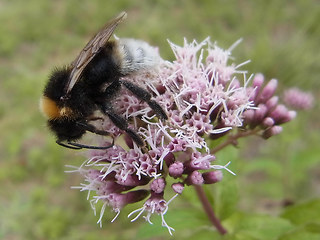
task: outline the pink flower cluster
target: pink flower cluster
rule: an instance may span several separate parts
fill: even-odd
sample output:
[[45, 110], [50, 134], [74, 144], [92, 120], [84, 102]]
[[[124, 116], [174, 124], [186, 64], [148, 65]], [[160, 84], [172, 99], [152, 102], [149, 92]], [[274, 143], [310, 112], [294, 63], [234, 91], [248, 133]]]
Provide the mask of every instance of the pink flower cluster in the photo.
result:
[[254, 102], [256, 109], [250, 109], [245, 111], [243, 115], [244, 119], [244, 127], [248, 127], [250, 129], [255, 129], [262, 130], [261, 136], [266, 139], [271, 137], [271, 136], [279, 134], [282, 130], [281, 124], [291, 121], [296, 115], [296, 111], [288, 110], [286, 106], [278, 103], [279, 101], [279, 97], [274, 95], [277, 87], [278, 83], [276, 79], [272, 79], [264, 85], [264, 76], [261, 74], [256, 74], [253, 80], [251, 88], [253, 93], [250, 99]]
[[[146, 144], [144, 148], [139, 147], [121, 130], [115, 127], [106, 116], [102, 125], [103, 129], [110, 132], [115, 137], [115, 144], [112, 148], [105, 150], [90, 150], [88, 160], [75, 170], [80, 172], [86, 180], [79, 188], [88, 191], [88, 197], [95, 211], [97, 202], [103, 202], [98, 223], [102, 224], [102, 219], [106, 206], [111, 207], [118, 215], [123, 207], [131, 203], [143, 201], [142, 207], [129, 214], [133, 221], [142, 216], [151, 224], [151, 215], [156, 214], [161, 216], [163, 225], [172, 233], [173, 229], [166, 223], [164, 216], [168, 209], [169, 203], [189, 185], [213, 184], [222, 180], [222, 170], [233, 173], [228, 167], [229, 163], [225, 165], [214, 164], [216, 158], [211, 152], [211, 141], [228, 133], [234, 128], [253, 129], [257, 127], [263, 129], [263, 136], [267, 138], [279, 132], [279, 125], [292, 119], [296, 114], [286, 109], [283, 105], [278, 105], [278, 98], [273, 96], [277, 84], [276, 80], [272, 80], [263, 87], [263, 76], [258, 74], [253, 78], [253, 82], [249, 87], [249, 82], [253, 76], [246, 78], [246, 72], [240, 69], [247, 61], [238, 65], [230, 63], [232, 49], [237, 45], [239, 41], [226, 50], [221, 49], [208, 38], [199, 43], [195, 41], [190, 43], [184, 40], [184, 46], [179, 46], [169, 42], [176, 59], [172, 62], [162, 60], [157, 68], [138, 73], [125, 78], [147, 89], [153, 94], [155, 100], [161, 105], [168, 115], [168, 120], [164, 122], [158, 119], [150, 107], [139, 100], [124, 88], [115, 101], [116, 110], [130, 121], [130, 127], [136, 131], [144, 140]], [[173, 180], [171, 187], [176, 194], [172, 196], [167, 196], [167, 180], [170, 176]]]
[[297, 88], [290, 88], [284, 92], [284, 102], [289, 106], [294, 108], [298, 110], [302, 110], [309, 109], [313, 107], [314, 99], [313, 95], [309, 92], [304, 92]]

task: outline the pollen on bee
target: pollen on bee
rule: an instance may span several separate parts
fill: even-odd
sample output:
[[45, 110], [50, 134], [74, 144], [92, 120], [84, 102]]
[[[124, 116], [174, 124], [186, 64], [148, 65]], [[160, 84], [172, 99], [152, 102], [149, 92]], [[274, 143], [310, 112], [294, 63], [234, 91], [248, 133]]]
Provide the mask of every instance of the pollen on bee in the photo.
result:
[[71, 118], [72, 116], [72, 110], [68, 107], [62, 107], [60, 110], [60, 116], [62, 117]]

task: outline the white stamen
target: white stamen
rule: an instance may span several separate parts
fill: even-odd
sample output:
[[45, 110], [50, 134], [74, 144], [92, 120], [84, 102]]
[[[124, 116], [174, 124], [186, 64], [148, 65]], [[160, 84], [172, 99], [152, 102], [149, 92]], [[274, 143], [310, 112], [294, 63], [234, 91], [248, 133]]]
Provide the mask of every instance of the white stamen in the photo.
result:
[[113, 222], [114, 222], [119, 215], [120, 213], [120, 209], [116, 209], [114, 210], [116, 213], [115, 217], [110, 221]]
[[102, 207], [100, 212], [100, 216], [97, 222], [97, 224], [101, 225], [100, 226], [101, 229], [102, 225], [102, 218], [104, 214], [105, 209], [107, 204], [107, 202], [105, 202]]
[[211, 165], [211, 168], [219, 170], [222, 169], [224, 169], [231, 173], [233, 175], [237, 175], [229, 169], [227, 168], [228, 166], [231, 162], [229, 161], [226, 165], [222, 166], [223, 165]]
[[146, 206], [144, 206], [140, 208], [135, 210], [128, 214], [128, 218], [132, 217], [130, 216], [136, 213], [137, 212], [139, 212], [137, 216], [129, 221], [133, 222], [136, 221], [141, 215], [145, 210], [146, 208]]

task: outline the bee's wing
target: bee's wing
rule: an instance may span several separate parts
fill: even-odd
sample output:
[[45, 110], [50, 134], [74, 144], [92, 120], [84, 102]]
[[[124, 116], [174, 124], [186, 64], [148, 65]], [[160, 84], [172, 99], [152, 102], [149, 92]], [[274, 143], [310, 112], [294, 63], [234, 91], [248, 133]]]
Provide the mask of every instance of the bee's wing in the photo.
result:
[[85, 68], [100, 50], [104, 46], [111, 36], [117, 26], [122, 20], [126, 18], [127, 14], [123, 12], [118, 15], [118, 16], [107, 23], [104, 28], [100, 31], [91, 39], [80, 53], [76, 59], [71, 63], [72, 70], [67, 84], [66, 83], [65, 90], [66, 94], [70, 92], [76, 83], [79, 79], [82, 73]]

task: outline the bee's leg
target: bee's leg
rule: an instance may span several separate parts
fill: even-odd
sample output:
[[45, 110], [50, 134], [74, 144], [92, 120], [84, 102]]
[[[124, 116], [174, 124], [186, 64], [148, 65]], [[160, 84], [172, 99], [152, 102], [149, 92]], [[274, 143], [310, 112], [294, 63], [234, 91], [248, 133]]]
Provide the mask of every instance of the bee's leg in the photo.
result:
[[[106, 146], [96, 146], [86, 145], [74, 142], [68, 142], [68, 144], [75, 148], [72, 149], [79, 149], [83, 148], [88, 149], [92, 149], [103, 150], [111, 148], [114, 146], [114, 138], [112, 142], [110, 145]], [[71, 148], [70, 146], [68, 147]]]
[[151, 99], [152, 95], [149, 92], [142, 88], [128, 81], [122, 80], [119, 82], [124, 85], [127, 89], [131, 91], [135, 96], [144, 101], [149, 105], [160, 118], [164, 120], [168, 119], [168, 118], [164, 110], [163, 109], [156, 101], [152, 100]]
[[102, 110], [110, 119], [118, 128], [125, 131], [132, 139], [136, 144], [140, 146], [144, 146], [144, 143], [140, 136], [133, 130], [128, 127], [128, 124], [126, 119], [116, 113], [113, 108], [112, 105], [108, 104], [109, 105], [105, 104], [103, 109]]
[[77, 124], [82, 126], [85, 130], [90, 132], [93, 133], [104, 136], [109, 136], [110, 134], [109, 132], [102, 130], [97, 129], [96, 127], [91, 124], [84, 122], [77, 122]]
[[114, 138], [113, 141], [111, 145], [105, 146], [94, 146], [82, 144], [74, 142], [68, 141], [65, 143], [64, 143], [61, 141], [58, 140], [55, 142], [61, 146], [71, 149], [79, 150], [84, 148], [87, 149], [98, 149], [103, 150], [108, 149], [114, 146]]
[[[77, 150], [85, 148], [86, 149], [100, 149], [102, 150], [110, 148], [114, 146], [114, 137], [111, 144], [107, 146], [95, 146], [77, 143], [78, 142], [69, 141], [69, 140], [65, 142], [65, 143], [59, 140], [56, 141], [56, 143], [64, 147]], [[81, 126], [81, 127], [87, 131], [100, 135], [106, 136], [110, 135], [110, 133], [106, 131], [100, 130], [98, 129], [94, 126], [85, 122], [77, 122], [76, 124]]]
[[67, 144], [62, 142], [62, 141], [57, 140], [56, 143], [61, 146], [68, 148], [77, 150], [82, 149], [82, 148], [78, 146], [79, 147], [74, 146], [70, 146], [68, 142]]
[[108, 86], [103, 93], [104, 99], [104, 101], [100, 104], [103, 106], [101, 110], [102, 110], [118, 128], [125, 131], [132, 139], [136, 144], [140, 146], [144, 146], [144, 143], [140, 136], [133, 130], [128, 127], [128, 124], [126, 119], [119, 115], [115, 112], [112, 106], [109, 102], [115, 94], [115, 93], [120, 92], [119, 91], [121, 87], [121, 83], [118, 79], [114, 79], [114, 80], [111, 85]]
[[107, 101], [112, 99], [115, 95], [115, 94], [119, 92], [121, 88], [121, 83], [120, 83], [118, 78], [114, 78], [116, 79], [113, 79], [112, 83], [108, 86], [106, 88], [103, 92], [103, 96], [104, 100], [108, 100]]

